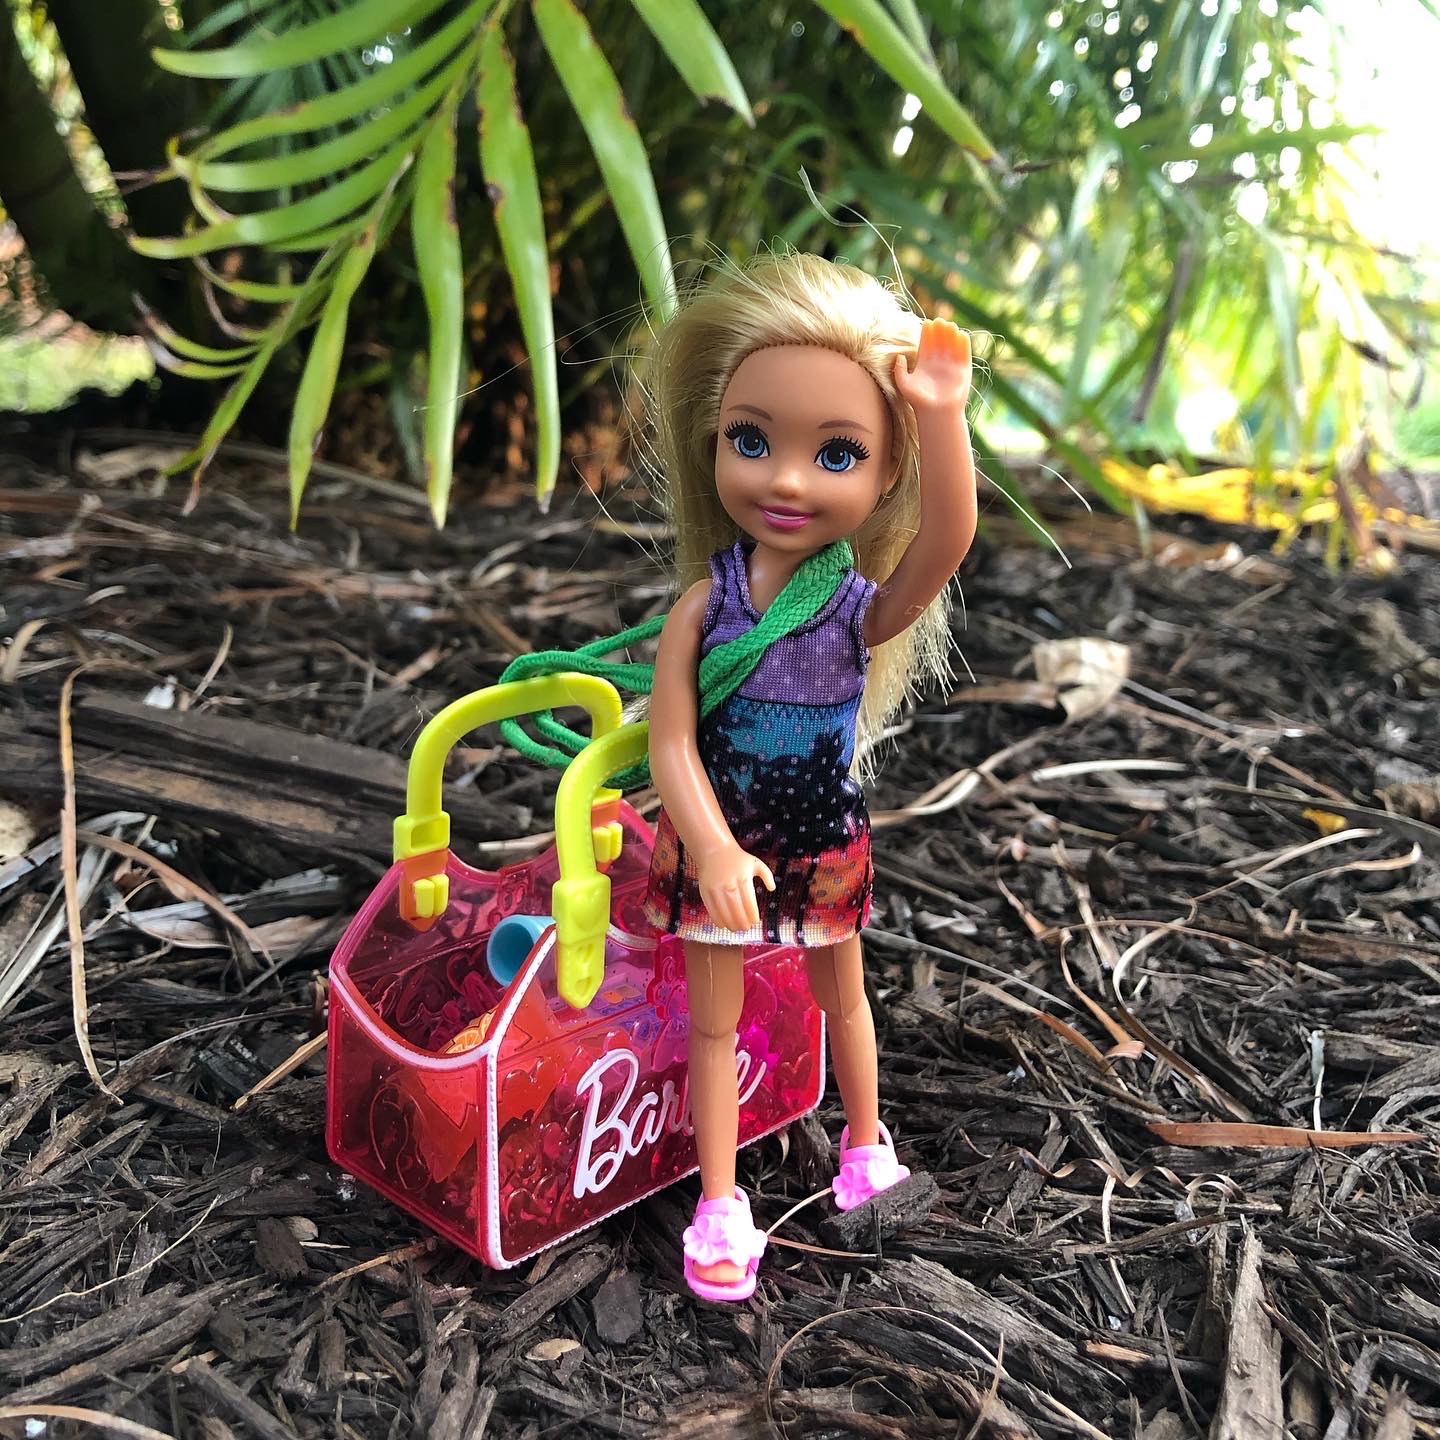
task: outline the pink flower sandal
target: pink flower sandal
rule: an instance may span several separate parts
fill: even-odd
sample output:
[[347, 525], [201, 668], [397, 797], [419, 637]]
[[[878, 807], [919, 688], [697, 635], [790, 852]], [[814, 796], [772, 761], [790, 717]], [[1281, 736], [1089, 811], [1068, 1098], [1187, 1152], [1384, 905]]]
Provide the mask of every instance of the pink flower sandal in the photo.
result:
[[[756, 1288], [758, 1264], [767, 1244], [767, 1236], [753, 1225], [748, 1199], [738, 1189], [733, 1198], [701, 1199], [696, 1209], [694, 1221], [684, 1232], [684, 1274], [690, 1289], [701, 1298], [717, 1301], [742, 1301], [750, 1298]], [[704, 1280], [695, 1274], [697, 1266], [710, 1266], [727, 1261], [746, 1271], [738, 1280], [727, 1284]]]
[[844, 1211], [853, 1209], [909, 1177], [911, 1170], [898, 1162], [890, 1134], [882, 1122], [879, 1127], [881, 1144], [849, 1147], [849, 1126], [843, 1130], [840, 1151], [841, 1166], [832, 1184], [838, 1208]]

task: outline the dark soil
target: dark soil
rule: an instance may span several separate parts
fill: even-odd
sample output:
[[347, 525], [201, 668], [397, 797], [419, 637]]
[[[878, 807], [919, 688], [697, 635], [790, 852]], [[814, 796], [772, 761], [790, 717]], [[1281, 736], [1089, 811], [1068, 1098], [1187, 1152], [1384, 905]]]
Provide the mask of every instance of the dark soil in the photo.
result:
[[[884, 1113], [918, 1179], [907, 1203], [840, 1221], [823, 1197], [777, 1226], [753, 1303], [698, 1304], [680, 1281], [676, 1240], [696, 1196], [691, 1180], [510, 1272], [489, 1272], [338, 1171], [324, 1153], [324, 1051], [238, 1110], [234, 1102], [323, 1028], [328, 950], [382, 869], [408, 742], [441, 704], [489, 683], [522, 646], [577, 645], [662, 607], [661, 529], [633, 497], [462, 506], [438, 537], [421, 507], [386, 490], [320, 477], [295, 536], [274, 466], [226, 464], [184, 517], [184, 483], [157, 484], [143, 462], [35, 446], [0, 461], [0, 800], [0, 927], [0, 1434], [366, 1437], [1130, 1436], [1341, 1437], [1440, 1435], [1440, 829], [1440, 569], [1413, 552], [1386, 581], [1328, 574], [1309, 544], [1275, 557], [1262, 537], [1173, 520], [1143, 560], [1128, 525], [1055, 508], [1071, 569], [996, 516], [966, 565], [957, 643], [974, 674], [909, 718], [871, 792], [879, 876], [868, 954], [882, 1052]], [[553, 782], [484, 733], [454, 760], [459, 832], [482, 845], [542, 833]], [[841, 1116], [832, 1096], [817, 1115], [742, 1154], [741, 1180], [766, 1226], [827, 1185]], [[1129, 681], [1097, 714], [1069, 721], [1030, 661], [1034, 643], [1088, 635], [1129, 647]], [[59, 843], [62, 744], [74, 745], [89, 1043], [112, 1100], [87, 1076], [77, 1039]], [[265, 944], [269, 961], [192, 889], [221, 897]], [[164, 862], [165, 870], [95, 841], [99, 834]], [[272, 727], [316, 736], [309, 751]]]

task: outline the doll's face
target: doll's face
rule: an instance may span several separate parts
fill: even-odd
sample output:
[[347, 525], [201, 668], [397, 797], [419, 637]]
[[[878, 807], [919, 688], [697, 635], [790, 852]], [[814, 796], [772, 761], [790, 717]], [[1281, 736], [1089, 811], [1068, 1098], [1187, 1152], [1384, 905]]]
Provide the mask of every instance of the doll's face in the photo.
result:
[[722, 397], [715, 465], [716, 490], [726, 511], [744, 532], [771, 549], [806, 555], [853, 534], [868, 517], [893, 479], [892, 428], [889, 409], [879, 388], [864, 367], [828, 347], [794, 345], [770, 347], [753, 352], [738, 366]]

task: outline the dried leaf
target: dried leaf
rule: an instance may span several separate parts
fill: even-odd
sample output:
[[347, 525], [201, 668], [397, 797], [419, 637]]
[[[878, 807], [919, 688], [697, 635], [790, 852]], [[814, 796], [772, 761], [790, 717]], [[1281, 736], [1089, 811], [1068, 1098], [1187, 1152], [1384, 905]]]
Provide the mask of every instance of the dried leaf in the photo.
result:
[[1070, 720], [1082, 719], [1099, 711], [1113, 699], [1128, 675], [1129, 649], [1122, 644], [1098, 637], [1080, 637], [1039, 643], [1031, 649], [1037, 678], [1041, 683], [1057, 686], [1061, 704]]
[[565, 1355], [580, 1348], [579, 1342], [569, 1337], [556, 1337], [539, 1343], [527, 1352], [527, 1359], [549, 1362], [557, 1361]]
[[1360, 1148], [1374, 1145], [1423, 1141], [1426, 1137], [1418, 1132], [1386, 1131], [1328, 1131], [1252, 1123], [1214, 1122], [1150, 1122], [1148, 1128], [1168, 1144], [1185, 1147], [1264, 1148]]

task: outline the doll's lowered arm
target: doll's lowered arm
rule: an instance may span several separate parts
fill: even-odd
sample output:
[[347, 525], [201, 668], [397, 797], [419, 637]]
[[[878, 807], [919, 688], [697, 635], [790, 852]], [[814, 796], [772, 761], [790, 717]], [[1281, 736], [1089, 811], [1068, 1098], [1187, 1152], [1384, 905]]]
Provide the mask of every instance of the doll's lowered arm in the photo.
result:
[[865, 617], [865, 640], [870, 648], [886, 642], [912, 625], [955, 574], [973, 542], [977, 523], [976, 478], [965, 409], [971, 383], [971, 354], [968, 336], [949, 321], [930, 320], [923, 327], [914, 369], [908, 367], [904, 356], [896, 356], [894, 372], [895, 387], [915, 412], [919, 432], [921, 515], [919, 530], [889, 578], [882, 584]]
[[670, 613], [662, 632], [657, 655], [650, 716], [650, 765], [652, 777], [672, 824], [697, 866], [702, 900], [712, 920], [731, 931], [742, 932], [760, 923], [754, 881], [758, 877], [772, 891], [775, 883], [768, 867], [740, 847], [726, 822], [701, 759], [698, 740], [699, 710], [697, 679], [703, 621], [711, 585], [702, 581], [687, 591]]

